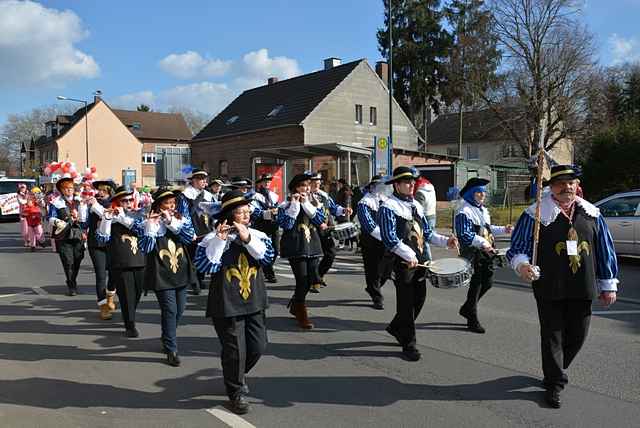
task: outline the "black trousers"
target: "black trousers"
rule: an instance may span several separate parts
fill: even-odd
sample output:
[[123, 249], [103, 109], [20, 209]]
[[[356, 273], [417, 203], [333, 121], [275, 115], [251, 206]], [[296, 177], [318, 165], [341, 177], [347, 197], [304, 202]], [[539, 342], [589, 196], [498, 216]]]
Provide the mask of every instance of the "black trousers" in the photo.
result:
[[327, 233], [321, 233], [320, 238], [323, 254], [323, 256], [318, 266], [318, 273], [321, 279], [329, 270], [332, 266], [336, 256], [337, 251], [336, 249], [335, 242], [331, 236]]
[[568, 382], [568, 377], [564, 371], [569, 366], [580, 350], [587, 337], [591, 316], [591, 300], [552, 300], [536, 299], [540, 324], [542, 364], [545, 388], [561, 391]]
[[96, 284], [96, 295], [98, 303], [106, 299], [106, 290], [113, 291], [117, 290], [109, 274], [109, 278], [107, 274], [109, 267], [109, 262], [108, 260], [109, 256], [106, 248], [102, 247], [89, 247], [89, 254], [94, 268]]
[[384, 244], [371, 236], [367, 234], [362, 234], [360, 240], [362, 248], [362, 252], [365, 274], [366, 286], [365, 290], [371, 297], [374, 302], [383, 302], [383, 297], [380, 291], [381, 288], [389, 277], [389, 273], [385, 266], [390, 266], [385, 257], [385, 249]]
[[121, 309], [122, 317], [124, 322], [125, 328], [130, 329], [135, 328], [135, 316], [136, 310], [142, 295], [144, 282], [144, 267], [136, 268], [122, 270], [114, 269], [110, 271], [110, 275], [115, 285]]
[[296, 281], [293, 299], [295, 303], [305, 303], [306, 297], [312, 284], [317, 284], [320, 280], [318, 276], [318, 269], [319, 257], [302, 257], [298, 258], [290, 258], [289, 262]]
[[463, 306], [472, 314], [477, 317], [477, 306], [479, 301], [493, 285], [494, 267], [492, 259], [488, 258], [479, 258], [474, 264], [474, 272], [471, 278], [466, 300]]
[[267, 341], [267, 336], [264, 310], [253, 314], [231, 317], [213, 317], [213, 324], [221, 344], [221, 358], [224, 381], [227, 393], [230, 399], [235, 399], [241, 393], [241, 389], [245, 384], [245, 376], [256, 364], [266, 349]]
[[273, 247], [274, 251], [274, 258], [271, 264], [266, 266], [262, 266], [263, 272], [266, 278], [274, 278], [275, 274], [273, 266], [275, 263], [279, 254], [279, 246], [280, 234], [279, 229], [277, 229], [268, 235], [272, 242]]
[[85, 249], [83, 241], [79, 240], [68, 241], [64, 240], [56, 241], [56, 246], [66, 278], [66, 283], [69, 289], [77, 289], [77, 277], [84, 254]]
[[403, 264], [397, 262], [394, 268], [395, 278], [394, 282], [396, 290], [396, 314], [388, 327], [394, 332], [399, 339], [402, 347], [414, 347], [416, 343], [415, 321], [419, 315], [426, 299], [426, 287], [425, 272], [424, 268], [409, 269]]

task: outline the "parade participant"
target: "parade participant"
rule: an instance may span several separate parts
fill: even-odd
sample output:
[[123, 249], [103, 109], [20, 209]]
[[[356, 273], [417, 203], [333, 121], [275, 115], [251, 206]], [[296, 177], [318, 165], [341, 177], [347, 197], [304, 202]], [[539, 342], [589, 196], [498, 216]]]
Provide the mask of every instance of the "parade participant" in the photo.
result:
[[248, 390], [244, 377], [255, 365], [267, 346], [267, 336], [265, 320], [265, 311], [268, 305], [266, 288], [261, 268], [271, 265], [275, 256], [270, 239], [265, 233], [249, 227], [250, 219], [249, 201], [240, 190], [234, 190], [224, 195], [220, 210], [216, 216], [218, 220], [214, 231], [207, 235], [198, 246], [195, 264], [198, 270], [212, 274], [207, 307], [206, 316], [211, 318], [221, 344], [221, 359], [225, 386], [230, 402], [230, 407], [233, 412], [243, 414], [249, 412], [249, 405], [245, 397]]
[[[255, 229], [263, 232], [270, 238], [275, 251], [275, 255], [273, 260], [274, 264], [278, 253], [279, 239], [279, 227], [276, 220], [278, 208], [279, 195], [268, 188], [273, 179], [272, 174], [262, 174], [256, 182], [256, 191], [252, 198], [252, 204], [260, 210], [261, 215], [253, 221]], [[273, 267], [273, 263], [262, 267], [266, 281], [270, 283], [277, 283], [277, 279]]]
[[112, 180], [97, 180], [92, 182], [92, 186], [95, 191], [95, 196], [89, 197], [86, 201], [89, 208], [89, 216], [87, 238], [87, 245], [89, 253], [94, 269], [95, 275], [97, 303], [100, 310], [100, 319], [109, 321], [112, 317], [112, 313], [116, 308], [114, 297], [116, 293], [116, 288], [111, 278], [107, 275], [109, 268], [109, 260], [106, 243], [97, 239], [97, 233], [105, 208], [108, 208], [111, 202], [111, 196], [116, 186]]
[[294, 295], [288, 305], [290, 312], [296, 319], [300, 327], [307, 329], [312, 329], [313, 325], [309, 319], [306, 304], [306, 296], [312, 284], [319, 283], [318, 270], [319, 257], [322, 257], [322, 248], [317, 228], [324, 222], [324, 213], [319, 203], [310, 192], [310, 180], [313, 176], [308, 173], [302, 173], [294, 176], [288, 186], [290, 197], [280, 205], [278, 211], [278, 224], [282, 227], [283, 231], [280, 245], [281, 257], [288, 259], [295, 278], [296, 283]]
[[135, 313], [143, 291], [144, 279], [145, 255], [138, 247], [138, 235], [144, 234], [141, 225], [142, 219], [133, 208], [133, 191], [125, 186], [121, 186], [115, 189], [109, 208], [105, 209], [96, 237], [99, 243], [106, 246], [109, 257], [109, 271], [110, 281], [115, 287], [118, 297], [125, 329], [125, 335], [131, 339], [139, 336], [135, 321]]
[[[195, 231], [195, 240], [188, 246], [190, 258], [194, 260], [197, 244], [203, 237], [211, 231], [211, 226], [209, 222], [209, 216], [201, 210], [199, 204], [202, 202], [213, 202], [213, 197], [211, 193], [206, 190], [207, 186], [208, 173], [201, 169], [194, 169], [189, 177], [190, 183], [182, 192], [179, 196], [177, 200], [178, 211], [182, 216], [189, 217]], [[198, 283], [193, 286], [192, 293], [196, 295], [200, 295], [200, 290], [205, 288], [205, 277], [204, 273], [198, 273]]]
[[220, 179], [213, 179], [210, 185], [210, 192], [212, 195], [213, 201], [220, 202], [224, 193], [223, 194], [222, 188], [224, 184], [224, 182]]
[[190, 218], [182, 215], [176, 211], [176, 193], [165, 187], [160, 187], [153, 195], [154, 201], [148, 216], [142, 223], [143, 233], [139, 240], [139, 247], [146, 255], [146, 263], [144, 273], [144, 289], [154, 291], [161, 309], [162, 341], [168, 364], [175, 367], [180, 365], [176, 335], [177, 327], [186, 305], [187, 287], [197, 285], [198, 279], [188, 252], [188, 247], [193, 241], [195, 234]]
[[131, 209], [135, 211], [136, 211], [141, 208], [140, 207], [140, 200], [141, 198], [140, 193], [138, 190], [138, 186], [136, 182], [131, 182], [129, 186], [130, 190], [133, 192], [131, 196], [132, 196], [132, 205]]
[[74, 296], [78, 294], [77, 278], [81, 262], [84, 257], [88, 209], [86, 204], [82, 202], [79, 196], [75, 196], [74, 179], [66, 174], [57, 180], [56, 187], [61, 195], [53, 199], [48, 212], [49, 222], [52, 227], [52, 236], [55, 240], [55, 246], [60, 258], [66, 278], [66, 284], [68, 288], [67, 295]]
[[26, 216], [22, 213], [27, 204], [28, 200], [28, 192], [27, 185], [23, 183], [19, 183], [17, 186], [17, 198], [19, 206], [20, 222], [20, 229], [24, 247], [29, 247], [28, 226]]
[[325, 276], [333, 264], [336, 254], [336, 244], [330, 233], [330, 228], [335, 225], [336, 217], [349, 216], [353, 213], [350, 207], [346, 208], [336, 203], [326, 192], [321, 189], [322, 181], [322, 175], [319, 173], [312, 174], [310, 185], [310, 191], [315, 201], [319, 202], [324, 215], [324, 222], [318, 227], [323, 256], [318, 266], [319, 282], [312, 284], [310, 292], [319, 292], [319, 288], [327, 285], [324, 279]]
[[393, 254], [393, 267], [397, 306], [395, 317], [386, 329], [388, 333], [395, 337], [403, 348], [403, 355], [410, 361], [417, 361], [422, 356], [416, 347], [415, 321], [419, 315], [426, 297], [425, 269], [424, 263], [428, 261], [425, 247], [430, 243], [442, 247], [457, 248], [457, 239], [453, 236], [448, 238], [431, 230], [423, 213], [422, 207], [413, 197], [414, 184], [418, 174], [414, 168], [401, 166], [394, 169], [392, 177], [385, 183], [394, 185], [393, 195], [384, 201], [379, 210], [379, 222], [382, 240], [386, 249]]
[[531, 281], [539, 315], [542, 359], [546, 402], [553, 408], [561, 407], [560, 393], [568, 382], [568, 377], [565, 371], [579, 352], [587, 337], [590, 322], [592, 301], [597, 296], [607, 307], [616, 301], [618, 266], [611, 235], [604, 219], [596, 207], [576, 195], [580, 172], [570, 165], [552, 166], [550, 179], [543, 184], [550, 186], [550, 192], [542, 195], [540, 205], [540, 230], [537, 245], [537, 263], [533, 263], [534, 243], [533, 235], [536, 213], [536, 204], [531, 205], [520, 217], [513, 232], [507, 258], [515, 271], [526, 281]]
[[[425, 177], [421, 175], [416, 181], [416, 184], [414, 188], [414, 198], [423, 206], [423, 211], [431, 229], [435, 231], [436, 223], [436, 208], [437, 202], [435, 189], [432, 183]], [[429, 252], [428, 256], [431, 260], [431, 255]]]
[[241, 177], [233, 177], [231, 181], [231, 188], [233, 189], [237, 189], [241, 191], [246, 194], [249, 193], [253, 194], [252, 189], [252, 183], [250, 179]]
[[29, 246], [31, 251], [36, 251], [36, 247], [42, 243], [43, 237], [42, 214], [41, 208], [34, 194], [27, 194], [27, 202], [22, 210], [21, 215], [25, 218], [27, 225], [27, 237]]
[[484, 206], [487, 192], [486, 186], [490, 180], [475, 177], [468, 180], [464, 187], [460, 190], [459, 194], [463, 201], [457, 210], [454, 218], [455, 222], [455, 232], [461, 247], [461, 255], [469, 260], [474, 270], [471, 278], [466, 300], [460, 309], [458, 314], [467, 319], [467, 325], [469, 330], [476, 333], [485, 333], [485, 328], [480, 324], [477, 314], [478, 302], [492, 286], [494, 271], [494, 259], [496, 253], [494, 236], [499, 235], [510, 234], [512, 230], [512, 225], [502, 226], [492, 225], [489, 210]]
[[366, 286], [365, 290], [370, 296], [373, 302], [373, 308], [380, 310], [384, 309], [384, 299], [380, 291], [389, 274], [384, 267], [389, 265], [384, 258], [385, 248], [381, 237], [380, 228], [377, 222], [380, 204], [387, 198], [384, 192], [385, 185], [380, 175], [376, 175], [366, 187], [366, 193], [357, 206], [357, 214], [362, 232], [361, 236], [362, 254], [365, 272]]

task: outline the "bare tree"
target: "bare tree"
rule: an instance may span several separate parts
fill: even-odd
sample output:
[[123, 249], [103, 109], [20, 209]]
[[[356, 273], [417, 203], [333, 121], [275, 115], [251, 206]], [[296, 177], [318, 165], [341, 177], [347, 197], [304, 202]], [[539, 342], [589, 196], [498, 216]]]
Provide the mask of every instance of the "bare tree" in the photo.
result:
[[204, 113], [186, 106], [172, 106], [167, 109], [167, 112], [172, 113], [178, 113], [182, 114], [187, 124], [193, 135], [196, 135], [210, 120], [208, 116]]
[[593, 36], [579, 20], [581, 2], [574, 0], [492, 0], [491, 7], [494, 19], [494, 26], [500, 49], [504, 52], [503, 62], [510, 68], [502, 77], [502, 91], [494, 91], [484, 95], [484, 101], [503, 123], [505, 129], [529, 156], [534, 153], [541, 142], [545, 150], [549, 150], [562, 140], [577, 135], [584, 126], [589, 78], [595, 65]]

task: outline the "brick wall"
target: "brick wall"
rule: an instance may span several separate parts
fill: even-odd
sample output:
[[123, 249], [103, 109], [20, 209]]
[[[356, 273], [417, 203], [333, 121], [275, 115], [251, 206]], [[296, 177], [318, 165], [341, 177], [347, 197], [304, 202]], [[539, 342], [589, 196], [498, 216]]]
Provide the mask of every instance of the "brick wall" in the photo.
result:
[[191, 143], [192, 153], [192, 163], [198, 166], [202, 165], [214, 176], [220, 176], [220, 161], [227, 161], [229, 177], [238, 176], [251, 177], [251, 150], [262, 148], [289, 147], [304, 145], [304, 130], [300, 125], [276, 129], [261, 131], [240, 135], [219, 138], [212, 140], [195, 141]]

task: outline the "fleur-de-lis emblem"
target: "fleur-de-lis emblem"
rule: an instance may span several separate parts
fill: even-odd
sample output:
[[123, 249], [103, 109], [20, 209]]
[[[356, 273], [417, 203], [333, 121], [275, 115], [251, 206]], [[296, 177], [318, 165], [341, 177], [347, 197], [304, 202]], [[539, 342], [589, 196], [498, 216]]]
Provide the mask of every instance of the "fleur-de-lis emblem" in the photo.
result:
[[[576, 274], [581, 265], [581, 253], [585, 252], [584, 253], [588, 256], [590, 253], [590, 245], [585, 241], [581, 241], [577, 248], [578, 255], [568, 255], [569, 263], [572, 273]], [[561, 255], [561, 253], [564, 249], [566, 252], [566, 242], [558, 242], [555, 246], [555, 250], [558, 255]]]
[[411, 230], [409, 234], [409, 240], [415, 238], [417, 246], [418, 251], [422, 254], [424, 250], [424, 236], [423, 231], [421, 226], [418, 221], [413, 221]]
[[169, 258], [170, 268], [175, 275], [179, 267], [179, 258], [180, 256], [184, 257], [184, 252], [183, 247], [177, 248], [175, 243], [170, 239], [168, 239], [167, 248], [160, 251], [159, 255], [162, 260], [166, 256]]
[[309, 243], [311, 239], [311, 232], [310, 227], [309, 227], [307, 218], [305, 217], [303, 221], [299, 224], [298, 229], [303, 232], [305, 240]]
[[121, 240], [124, 244], [124, 242], [129, 241], [130, 247], [133, 254], [136, 255], [138, 250], [138, 244], [137, 237], [129, 235], [124, 234], [122, 235], [121, 236]]
[[234, 277], [238, 279], [239, 291], [241, 296], [244, 300], [248, 299], [251, 292], [251, 285], [250, 281], [252, 277], [256, 277], [258, 268], [250, 266], [246, 256], [242, 253], [239, 257], [237, 267], [235, 266], [228, 268], [225, 273], [227, 282], [231, 283], [232, 278]]

